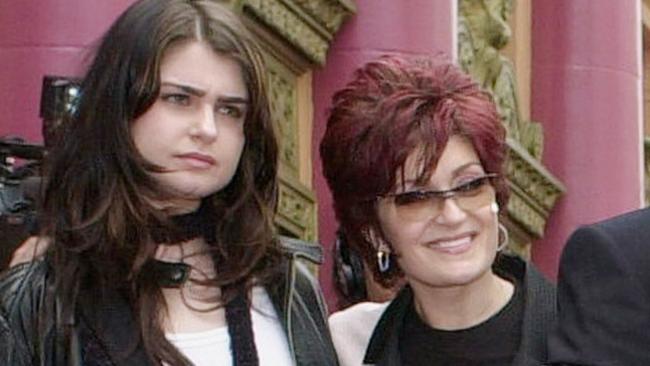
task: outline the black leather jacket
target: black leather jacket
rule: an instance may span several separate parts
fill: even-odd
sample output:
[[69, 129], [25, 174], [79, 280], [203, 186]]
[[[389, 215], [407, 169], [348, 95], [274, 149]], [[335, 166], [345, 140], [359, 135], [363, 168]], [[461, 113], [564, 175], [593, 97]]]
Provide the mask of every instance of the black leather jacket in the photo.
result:
[[[101, 333], [101, 339], [111, 339], [103, 345], [107, 357], [100, 362], [95, 359], [94, 363], [119, 366], [139, 365], [149, 365], [139, 340], [132, 335], [136, 334], [130, 311], [123, 301], [102, 297], [102, 306], [99, 310], [91, 305], [100, 294], [82, 294], [76, 310], [84, 315], [79, 318], [85, 319], [87, 324], [80, 322], [74, 325], [71, 345], [57, 347], [55, 325], [57, 321], [67, 321], [59, 316], [54, 298], [48, 291], [52, 280], [46, 259], [14, 267], [0, 276], [0, 365], [23, 366], [63, 366], [57, 353], [65, 353], [67, 360], [64, 366], [84, 366], [83, 355], [94, 353], [82, 340], [86, 331]], [[267, 289], [286, 332], [291, 354], [295, 365], [338, 365], [326, 322], [327, 314], [321, 293], [315, 280], [305, 265], [304, 260], [316, 263], [321, 261], [320, 247], [307, 244], [298, 240], [282, 239], [282, 247], [287, 259], [283, 264], [284, 278], [279, 278], [276, 285]], [[45, 320], [45, 326], [38, 326], [38, 318]]]

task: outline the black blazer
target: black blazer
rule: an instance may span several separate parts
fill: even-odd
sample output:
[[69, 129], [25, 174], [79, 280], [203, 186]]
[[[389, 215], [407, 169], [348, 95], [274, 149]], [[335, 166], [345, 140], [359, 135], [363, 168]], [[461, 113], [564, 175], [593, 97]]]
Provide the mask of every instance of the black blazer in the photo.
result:
[[650, 210], [644, 209], [613, 218], [603, 222], [579, 228], [570, 238], [562, 253], [558, 281], [558, 323], [549, 338], [549, 360], [555, 365], [632, 366], [650, 365]]

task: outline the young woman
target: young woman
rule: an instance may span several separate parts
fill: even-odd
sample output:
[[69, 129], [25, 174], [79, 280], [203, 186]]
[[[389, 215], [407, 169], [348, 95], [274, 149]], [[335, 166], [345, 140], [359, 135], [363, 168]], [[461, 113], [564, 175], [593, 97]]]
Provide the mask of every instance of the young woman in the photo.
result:
[[507, 204], [507, 186], [503, 171], [506, 152], [505, 131], [492, 99], [456, 67], [443, 61], [409, 60], [388, 56], [369, 63], [357, 70], [352, 81], [334, 95], [326, 132], [320, 147], [325, 175], [333, 195], [336, 214], [349, 241], [362, 256], [378, 282], [389, 287], [402, 276], [407, 284], [389, 304], [362, 303], [330, 316], [330, 326], [340, 363], [344, 365], [533, 365], [545, 362], [546, 332], [555, 315], [554, 289], [532, 266], [517, 258], [498, 253], [507, 244], [507, 232], [499, 222], [499, 211]]
[[83, 82], [81, 98], [76, 117], [65, 125], [60, 144], [52, 155], [45, 198], [44, 235], [49, 238], [49, 248], [43, 259], [13, 267], [0, 280], [0, 365], [335, 365], [336, 359], [325, 321], [325, 312], [317, 285], [297, 259], [318, 257], [295, 241], [286, 245], [277, 241], [272, 222], [275, 207], [277, 147], [264, 82], [265, 78], [261, 55], [250, 34], [228, 9], [208, 0], [144, 0], [136, 2], [114, 23], [103, 38]]

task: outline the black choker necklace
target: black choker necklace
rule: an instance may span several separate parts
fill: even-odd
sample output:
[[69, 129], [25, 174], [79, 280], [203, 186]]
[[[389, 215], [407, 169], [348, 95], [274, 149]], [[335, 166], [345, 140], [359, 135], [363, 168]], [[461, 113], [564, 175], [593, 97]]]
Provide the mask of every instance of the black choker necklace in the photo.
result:
[[188, 264], [180, 262], [168, 262], [152, 259], [146, 263], [146, 269], [153, 278], [155, 278], [159, 285], [164, 288], [179, 288], [189, 279], [191, 268]]
[[[234, 298], [225, 304], [225, 315], [229, 334], [231, 338], [231, 347], [234, 366], [259, 366], [259, 360], [255, 343], [250, 310], [250, 305], [245, 285], [230, 285], [239, 287]], [[216, 244], [214, 221], [214, 215], [211, 215], [212, 207], [207, 200], [195, 212], [171, 217], [171, 225], [164, 226], [160, 224], [152, 226], [151, 234], [154, 241], [160, 244], [174, 244], [200, 237], [204, 237], [207, 243]], [[191, 268], [188, 264], [180, 262], [166, 262], [152, 259], [147, 262], [145, 272], [148, 276], [153, 276], [162, 288], [180, 288], [189, 278]]]
[[[210, 241], [214, 235], [214, 229], [210, 215], [211, 207], [209, 203], [204, 202], [196, 211], [180, 215], [172, 216], [167, 224], [159, 223], [150, 226], [152, 239], [158, 244], [171, 245], [180, 243], [200, 237], [205, 237], [206, 241]], [[152, 259], [147, 264], [147, 271], [156, 278], [159, 284], [165, 288], [181, 287], [189, 278], [191, 268], [188, 264], [180, 262], [168, 262]]]
[[197, 210], [186, 214], [171, 216], [169, 225], [155, 224], [151, 226], [151, 234], [154, 241], [161, 244], [173, 244], [183, 242], [203, 236], [207, 233], [209, 225], [209, 218], [207, 214], [208, 209], [206, 204], [202, 204]]

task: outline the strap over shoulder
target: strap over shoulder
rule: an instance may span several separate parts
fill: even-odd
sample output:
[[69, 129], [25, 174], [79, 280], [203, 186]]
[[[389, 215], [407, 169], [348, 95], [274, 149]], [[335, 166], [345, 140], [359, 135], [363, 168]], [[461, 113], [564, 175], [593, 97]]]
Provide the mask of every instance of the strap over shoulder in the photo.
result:
[[281, 251], [287, 255], [292, 256], [298, 256], [306, 259], [316, 264], [321, 264], [323, 261], [323, 253], [322, 248], [319, 243], [305, 241], [300, 239], [283, 236], [278, 236], [278, 243]]

